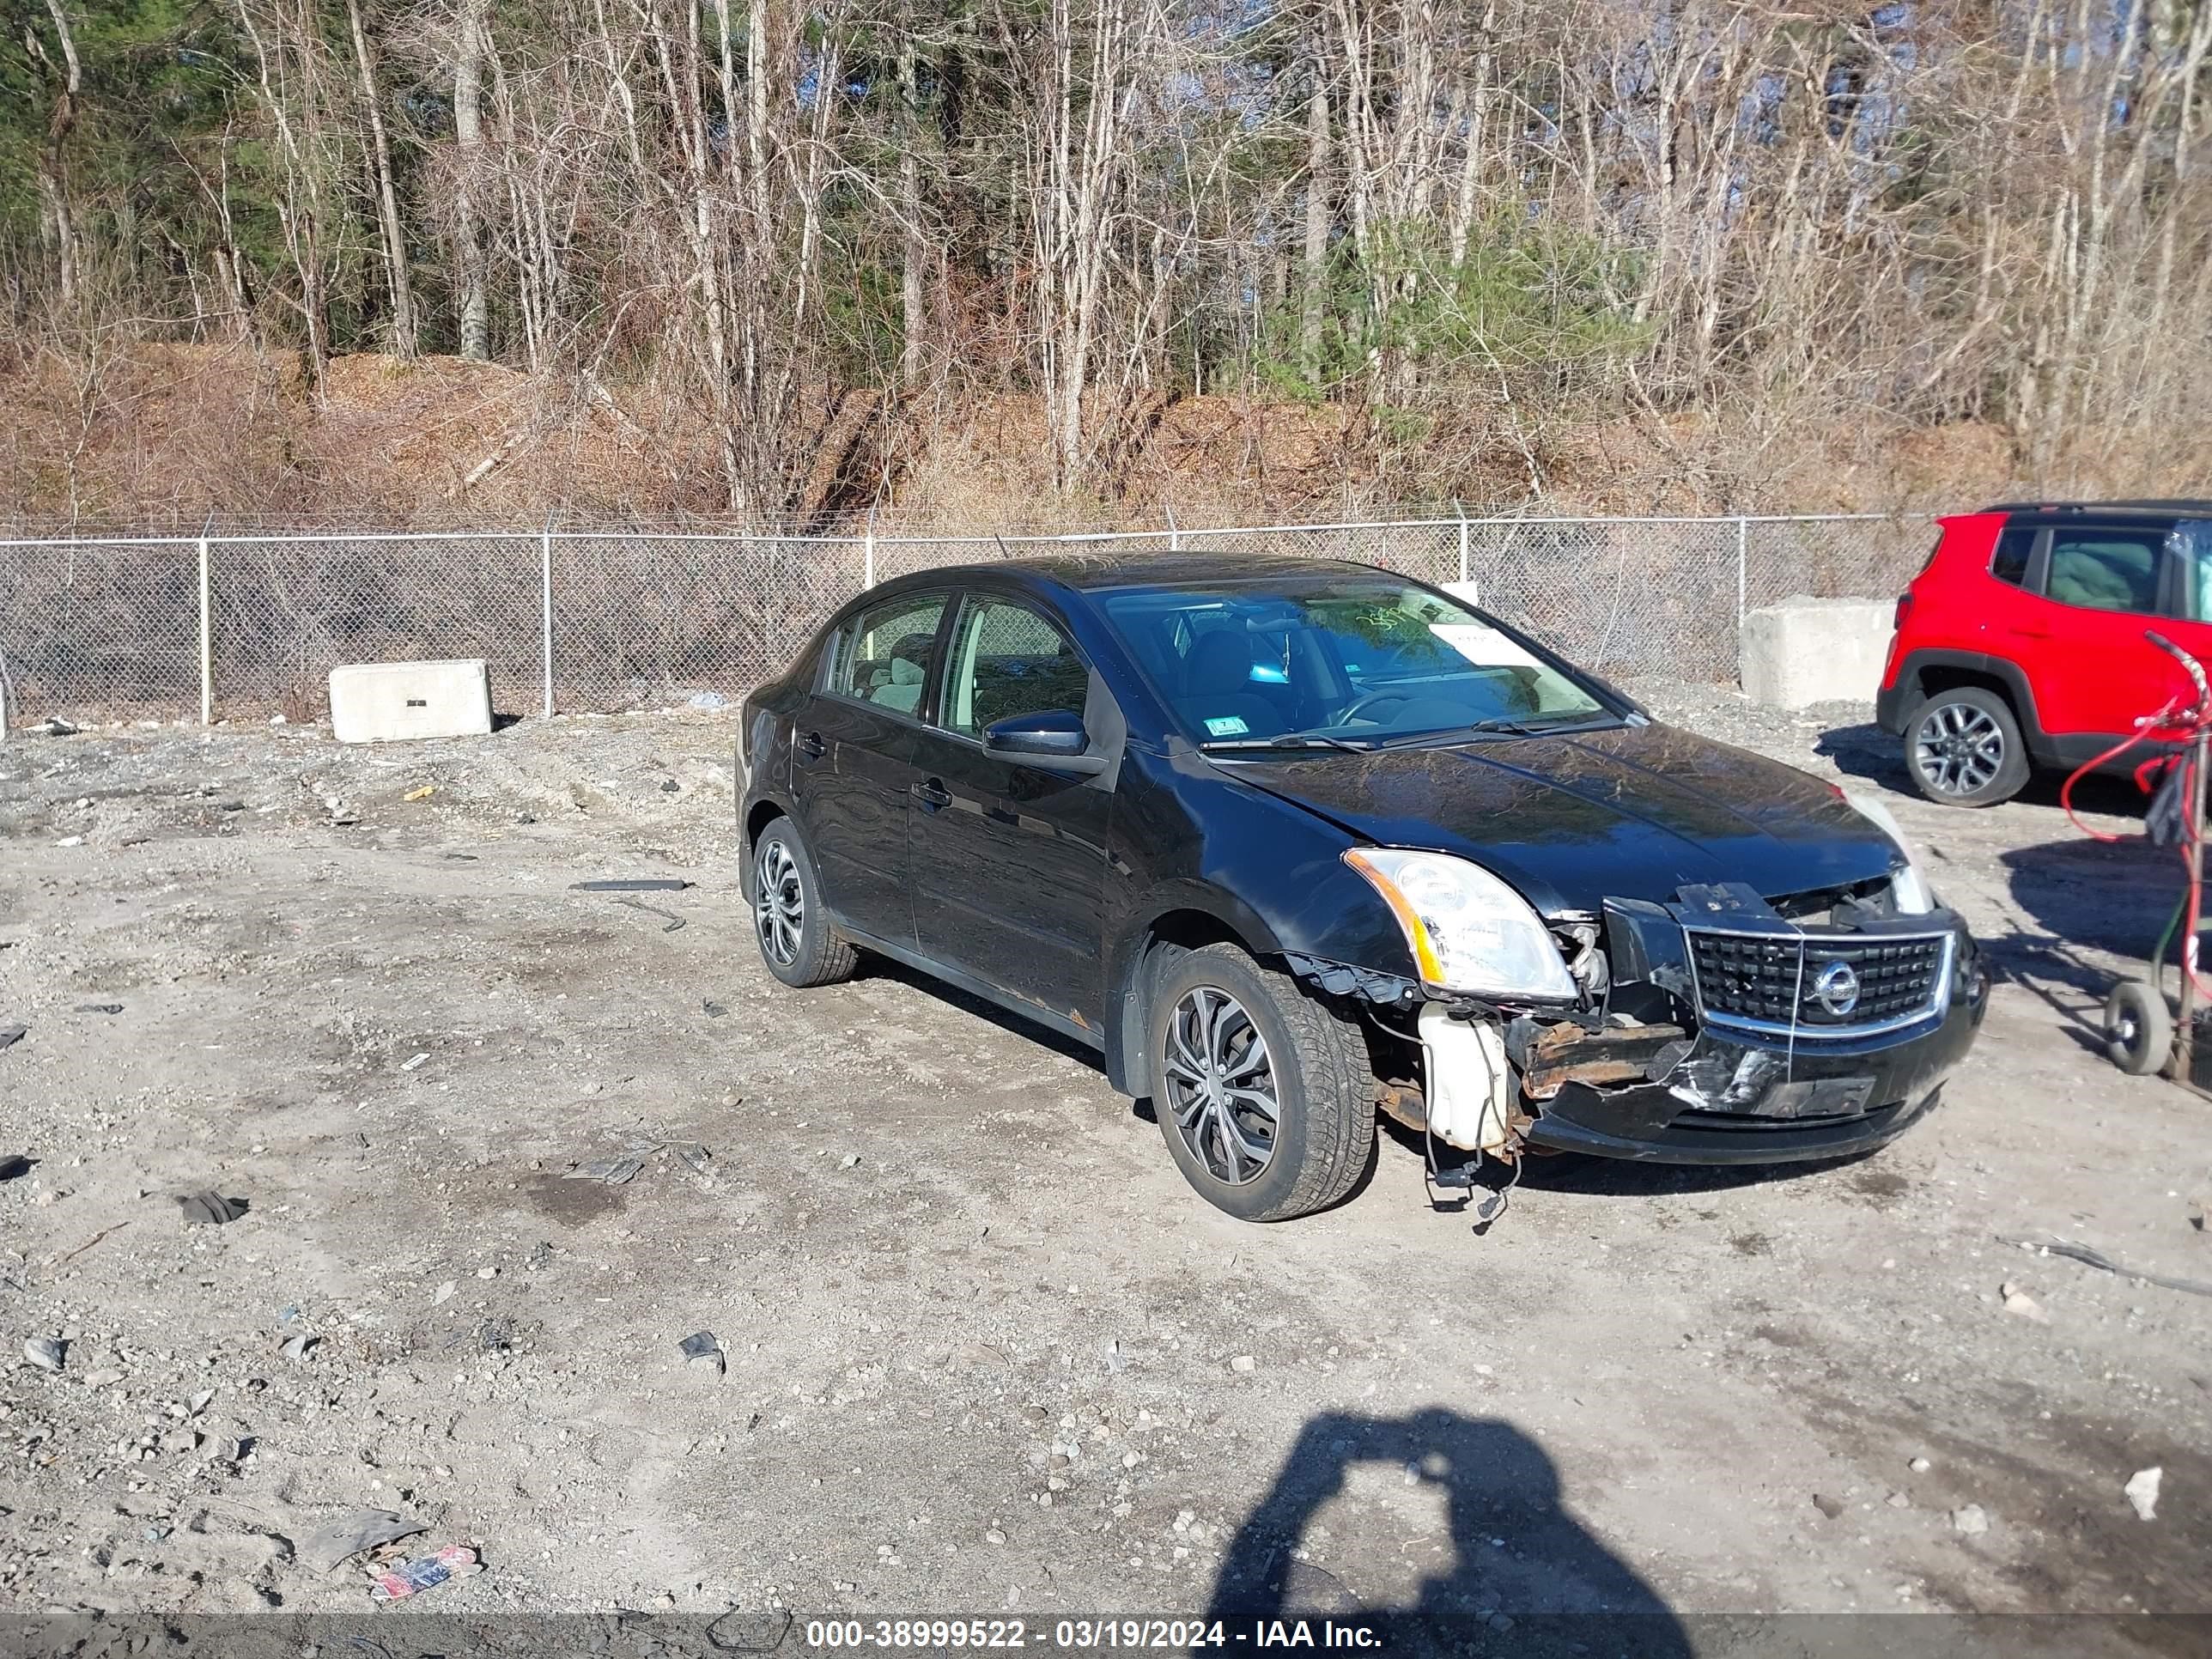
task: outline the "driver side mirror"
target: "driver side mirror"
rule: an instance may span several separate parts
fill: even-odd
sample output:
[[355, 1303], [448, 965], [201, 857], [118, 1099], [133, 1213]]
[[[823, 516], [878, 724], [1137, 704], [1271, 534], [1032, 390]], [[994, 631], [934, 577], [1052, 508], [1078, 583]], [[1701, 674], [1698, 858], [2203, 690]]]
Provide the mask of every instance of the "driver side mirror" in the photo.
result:
[[1012, 716], [992, 724], [982, 732], [985, 747], [994, 752], [1016, 757], [1056, 769], [1089, 774], [1104, 770], [1106, 757], [1085, 755], [1090, 738], [1080, 717], [1062, 710], [1046, 710]]

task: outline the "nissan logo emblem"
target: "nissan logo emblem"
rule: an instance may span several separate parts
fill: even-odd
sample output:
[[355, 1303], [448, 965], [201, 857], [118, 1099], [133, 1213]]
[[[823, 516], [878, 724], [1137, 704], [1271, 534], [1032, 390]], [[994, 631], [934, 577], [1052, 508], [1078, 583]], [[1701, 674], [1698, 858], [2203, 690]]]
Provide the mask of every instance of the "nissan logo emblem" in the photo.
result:
[[1822, 1008], [1834, 1017], [1842, 1018], [1850, 1014], [1857, 1004], [1860, 993], [1859, 980], [1854, 969], [1844, 961], [1830, 961], [1821, 967], [1813, 980], [1812, 994]]

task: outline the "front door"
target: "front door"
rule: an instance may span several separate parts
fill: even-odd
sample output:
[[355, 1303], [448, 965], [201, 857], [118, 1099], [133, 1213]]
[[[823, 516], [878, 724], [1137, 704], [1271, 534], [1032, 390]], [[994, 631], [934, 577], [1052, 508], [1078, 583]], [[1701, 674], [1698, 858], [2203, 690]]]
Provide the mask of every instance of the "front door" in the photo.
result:
[[921, 714], [949, 596], [942, 592], [903, 595], [863, 611], [833, 639], [826, 675], [793, 722], [793, 793], [830, 910], [852, 928], [890, 944], [912, 947], [913, 910], [908, 891], [906, 818], [912, 787], [919, 779], [916, 751], [923, 734]]
[[979, 593], [964, 601], [948, 648], [938, 728], [923, 735], [916, 757], [920, 775], [908, 821], [916, 933], [923, 954], [1093, 1032], [1100, 1030], [1103, 1003], [1103, 908], [1112, 775], [1074, 775], [984, 747], [981, 733], [993, 722], [1024, 714], [1060, 710], [1090, 720], [1095, 741], [1101, 726], [1093, 700], [1107, 696], [1060, 625], [1038, 610], [1009, 599]]

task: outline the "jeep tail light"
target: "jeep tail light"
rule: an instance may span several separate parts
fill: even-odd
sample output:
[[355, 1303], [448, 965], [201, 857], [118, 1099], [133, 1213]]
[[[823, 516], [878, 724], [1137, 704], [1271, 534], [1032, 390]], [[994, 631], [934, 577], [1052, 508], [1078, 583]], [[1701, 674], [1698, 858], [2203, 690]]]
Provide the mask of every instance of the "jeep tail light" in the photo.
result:
[[1912, 594], [1909, 591], [1899, 595], [1896, 600], [1893, 627], [1894, 633], [1902, 633], [1913, 603]]

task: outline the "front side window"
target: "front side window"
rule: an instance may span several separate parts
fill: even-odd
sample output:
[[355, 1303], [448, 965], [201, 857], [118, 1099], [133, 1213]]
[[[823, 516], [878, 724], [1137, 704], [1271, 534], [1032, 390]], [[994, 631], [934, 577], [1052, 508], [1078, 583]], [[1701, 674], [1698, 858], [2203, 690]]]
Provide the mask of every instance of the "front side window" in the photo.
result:
[[1450, 734], [1473, 728], [1520, 732], [1613, 719], [1596, 695], [1474, 611], [1447, 598], [1389, 578], [1318, 574], [1188, 587], [1129, 587], [1101, 593], [1102, 606], [1134, 655], [1199, 741], [1231, 744], [1298, 736], [1348, 742]]
[[864, 611], [835, 635], [828, 691], [910, 715], [917, 714], [946, 600], [943, 594], [903, 596]]
[[2045, 594], [2052, 600], [2081, 607], [2124, 613], [2154, 615], [2159, 611], [2159, 573], [2165, 532], [2081, 528], [2052, 531], [2045, 583]]
[[957, 630], [945, 696], [945, 725], [950, 729], [976, 738], [992, 724], [1018, 715], [1060, 711], [1080, 718], [1085, 713], [1089, 682], [1089, 670], [1060, 626], [1025, 605], [997, 599], [975, 599], [965, 607]]

